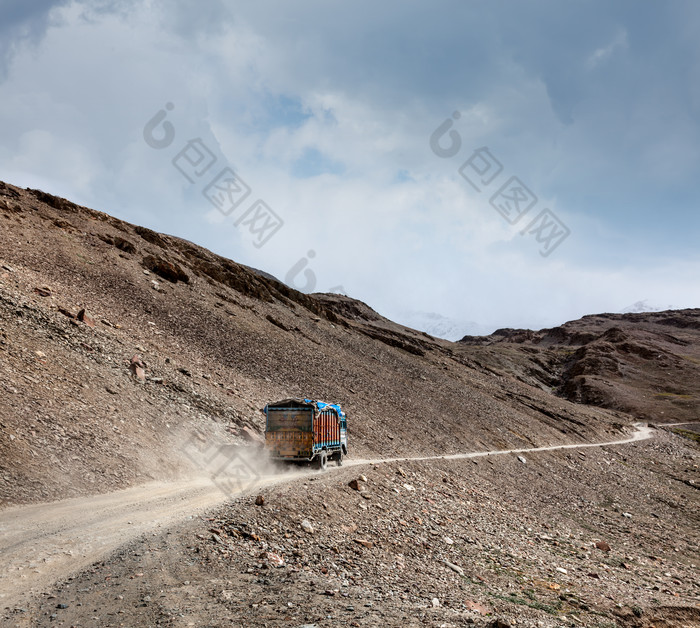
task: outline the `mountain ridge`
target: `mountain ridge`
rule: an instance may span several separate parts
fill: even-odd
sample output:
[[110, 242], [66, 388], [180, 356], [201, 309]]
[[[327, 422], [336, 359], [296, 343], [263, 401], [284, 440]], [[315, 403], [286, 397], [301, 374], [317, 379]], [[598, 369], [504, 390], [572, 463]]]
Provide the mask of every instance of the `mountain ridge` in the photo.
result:
[[[356, 456], [453, 453], [496, 447], [511, 449], [569, 438], [582, 441], [620, 433], [640, 417], [620, 411], [628, 406], [598, 408], [577, 403], [591, 399], [556, 394], [563, 356], [523, 345], [515, 352], [504, 344], [505, 351], [442, 340], [390, 321], [362, 302], [337, 294], [304, 295], [267, 275], [227, 259], [183, 239], [154, 232], [38, 190], [25, 190], [6, 183], [0, 184], [0, 248], [5, 268], [0, 275], [0, 354], [6, 402], [0, 413], [2, 428], [14, 438], [2, 442], [3, 499], [9, 503], [50, 499], [105, 490], [186, 472], [180, 449], [188, 431], [200, 430], [209, 438], [239, 444], [264, 429], [260, 409], [272, 399], [302, 396], [342, 403], [350, 414], [350, 435]], [[134, 376], [143, 367], [143, 379]]]

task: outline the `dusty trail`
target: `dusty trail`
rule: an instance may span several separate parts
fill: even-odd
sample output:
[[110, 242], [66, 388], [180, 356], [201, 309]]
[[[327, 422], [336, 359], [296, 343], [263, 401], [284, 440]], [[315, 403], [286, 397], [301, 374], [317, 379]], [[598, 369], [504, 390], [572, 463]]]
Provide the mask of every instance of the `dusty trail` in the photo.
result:
[[[150, 533], [206, 511], [244, 492], [232, 490], [224, 492], [206, 476], [170, 483], [153, 483], [105, 494], [35, 505], [15, 507], [0, 511], [0, 607], [14, 607], [24, 599], [49, 588], [53, 583], [85, 568], [142, 534]], [[351, 461], [350, 465], [413, 460], [460, 459], [486, 456], [620, 445], [651, 438], [654, 429], [637, 423], [635, 432], [628, 438], [603, 443], [573, 444], [437, 456]], [[266, 474], [255, 484], [256, 488], [288, 481], [314, 472]]]
[[[153, 532], [185, 519], [203, 513], [244, 491], [225, 493], [206, 476], [175, 482], [155, 482], [106, 494], [71, 499], [50, 503], [16, 507], [0, 511], [0, 607], [17, 605], [21, 600], [45, 590], [55, 582], [87, 567], [140, 535]], [[264, 477], [256, 483], [258, 487], [291, 480], [289, 472]]]
[[422, 461], [439, 460], [449, 460], [466, 459], [496, 455], [530, 453], [568, 449], [581, 449], [595, 447], [621, 445], [651, 438], [653, 434], [653, 428], [643, 424], [638, 423], [634, 425], [635, 431], [632, 435], [624, 439], [606, 442], [592, 443], [581, 443], [561, 445], [546, 446], [534, 448], [526, 448], [480, 452], [420, 457], [367, 460], [355, 460], [349, 463], [350, 465], [369, 464], [384, 462]]

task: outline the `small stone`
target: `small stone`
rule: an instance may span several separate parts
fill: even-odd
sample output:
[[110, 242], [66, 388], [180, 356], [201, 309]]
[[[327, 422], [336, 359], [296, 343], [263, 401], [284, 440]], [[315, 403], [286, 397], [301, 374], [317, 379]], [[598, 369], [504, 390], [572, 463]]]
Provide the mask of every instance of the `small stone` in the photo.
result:
[[311, 522], [306, 519], [303, 519], [300, 525], [302, 529], [309, 534], [314, 534], [315, 530]]
[[492, 611], [487, 607], [483, 605], [473, 601], [468, 600], [464, 603], [467, 609], [478, 613], [483, 616], [489, 615]]
[[284, 566], [285, 564], [284, 558], [278, 554], [273, 552], [267, 552], [266, 555], [267, 560], [274, 566], [280, 568]]
[[91, 328], [95, 328], [95, 321], [92, 317], [88, 315], [84, 308], [78, 312], [77, 319], [82, 322], [87, 326]]
[[632, 514], [628, 512], [623, 512], [622, 515], [623, 517], [628, 518], [632, 518]]
[[256, 497], [255, 504], [255, 505], [259, 506], [263, 506], [265, 503], [265, 499], [263, 495], [259, 495]]
[[406, 483], [402, 485], [404, 489], [410, 492], [416, 491], [415, 490], [415, 488], [411, 485]]
[[58, 604], [57, 604], [56, 608], [59, 609], [65, 609], [69, 608], [69, 605], [62, 603]]
[[439, 608], [440, 606], [440, 602], [438, 598], [434, 597], [433, 599], [432, 597], [431, 603], [433, 608]]
[[517, 458], [522, 464], [526, 464], [527, 461], [526, 460], [523, 456], [518, 456]]
[[362, 539], [357, 538], [353, 541], [369, 549], [373, 548], [374, 546], [374, 542], [363, 539]]
[[46, 354], [42, 351], [38, 350], [34, 352], [37, 357], [37, 358], [42, 359], [46, 357]]
[[447, 567], [456, 573], [461, 576], [464, 576], [464, 570], [460, 567], [446, 560], [445, 559], [444, 563]]
[[558, 568], [557, 566], [556, 571], [563, 574], [567, 574], [568, 573], [566, 569], [559, 567]]
[[363, 482], [368, 482], [368, 480], [366, 476], [364, 475], [360, 475], [358, 479]]
[[451, 545], [455, 542], [451, 539], [452, 538], [446, 536], [446, 537], [443, 538], [443, 540], [446, 544]]
[[611, 548], [607, 542], [601, 540], [595, 543], [596, 548], [600, 549], [602, 551], [606, 552], [610, 552]]
[[131, 359], [129, 368], [133, 375], [139, 382], [144, 383], [146, 378], [145, 373], [145, 365], [139, 355], [135, 354]]
[[352, 479], [348, 484], [349, 487], [354, 490], [358, 491], [362, 491], [363, 489], [362, 485], [360, 483], [359, 479]]
[[69, 318], [74, 319], [76, 318], [76, 314], [72, 311], [62, 306], [58, 306], [58, 311]]

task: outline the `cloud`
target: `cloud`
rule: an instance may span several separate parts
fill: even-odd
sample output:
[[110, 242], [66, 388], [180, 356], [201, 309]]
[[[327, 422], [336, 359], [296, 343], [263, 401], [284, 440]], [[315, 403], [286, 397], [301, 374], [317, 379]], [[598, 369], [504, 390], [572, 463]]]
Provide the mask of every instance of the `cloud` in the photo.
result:
[[[304, 0], [294, 4], [215, 3], [151, 2], [40, 3], [33, 12], [13, 4], [11, 46], [4, 49], [6, 73], [0, 84], [0, 169], [12, 182], [41, 187], [145, 225], [194, 240], [232, 258], [285, 278], [293, 266], [306, 258], [317, 291], [338, 285], [381, 310], [427, 310], [500, 325], [546, 325], [600, 309], [615, 309], [645, 298], [682, 304], [700, 297], [688, 283], [697, 269], [699, 130], [697, 85], [700, 46], [693, 35], [699, 12], [689, 3], [643, 6], [636, 3], [446, 3], [439, 8], [418, 1], [346, 4]], [[230, 166], [250, 188], [250, 198], [225, 219], [202, 194], [212, 175]], [[494, 208], [489, 199], [510, 177], [517, 177], [537, 196], [538, 204], [523, 221], [511, 226]], [[543, 208], [551, 209], [571, 230], [571, 235], [546, 259], [540, 255], [541, 243], [519, 231]], [[504, 168], [497, 179], [478, 193], [459, 175], [459, 167], [480, 147], [488, 147]], [[191, 183], [173, 165], [173, 159], [191, 140], [200, 139], [217, 159], [206, 176]], [[238, 217], [255, 201], [265, 202], [285, 225], [263, 248]], [[162, 109], [176, 134], [171, 145], [157, 150], [143, 142], [143, 126]], [[440, 158], [430, 149], [429, 138], [437, 127], [450, 118], [462, 144], [453, 157]]]
[[628, 46], [627, 33], [624, 29], [618, 32], [610, 43], [602, 47], [596, 49], [588, 58], [586, 64], [589, 69], [593, 70], [600, 65], [605, 63], [620, 49], [626, 49]]
[[64, 5], [69, 0], [36, 0], [30, 3], [20, 0], [4, 0], [0, 15], [0, 78], [5, 77], [10, 63], [23, 45], [35, 45], [41, 40], [50, 24], [52, 10]]

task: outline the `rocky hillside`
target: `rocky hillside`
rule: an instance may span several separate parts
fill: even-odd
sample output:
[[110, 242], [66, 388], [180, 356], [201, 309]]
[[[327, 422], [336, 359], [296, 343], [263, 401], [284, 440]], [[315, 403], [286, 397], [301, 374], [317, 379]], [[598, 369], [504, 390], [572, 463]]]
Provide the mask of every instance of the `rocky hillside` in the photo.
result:
[[[616, 445], [633, 423], [646, 417], [659, 424], [698, 419], [699, 310], [587, 317], [547, 331], [503, 330], [453, 343], [392, 323], [361, 302], [344, 296], [299, 294], [270, 276], [224, 258], [184, 240], [145, 229], [45, 193], [0, 183], [0, 509], [42, 553], [20, 557], [2, 572], [28, 599], [1, 605], [0, 625], [17, 626], [414, 626], [668, 628], [699, 626], [698, 424], [645, 429], [653, 438]], [[285, 480], [265, 484], [209, 513], [140, 535], [110, 555], [99, 554], [105, 536], [68, 523], [72, 503], [48, 504], [49, 517], [72, 535], [64, 545], [40, 525], [37, 537], [24, 531], [34, 509], [7, 506], [105, 492], [155, 479], [200, 475], [184, 451], [194, 437], [218, 445], [260, 441], [263, 424], [262, 406], [271, 400], [304, 395], [342, 403], [349, 415], [350, 463], [366, 457], [376, 460], [321, 473], [285, 474]], [[604, 441], [607, 446], [510, 453], [506, 449]], [[52, 589], [32, 589], [31, 574], [54, 574]], [[443, 453], [490, 452], [470, 459], [442, 459]], [[75, 556], [94, 557], [89, 567], [76, 568]], [[428, 455], [441, 458], [394, 461], [385, 458]], [[59, 556], [70, 556], [71, 566], [55, 571]]]
[[11, 626], [312, 626], [327, 628], [340, 625], [367, 628], [386, 626], [448, 628], [471, 626], [478, 628], [692, 628], [700, 626], [698, 565], [697, 444], [660, 428], [651, 440], [624, 446], [508, 456], [491, 456], [477, 459], [394, 462], [338, 469], [280, 486], [261, 489], [225, 507], [163, 533], [149, 535], [14, 612], [4, 614]]
[[[450, 343], [390, 322], [359, 301], [336, 295], [304, 295], [263, 274], [179, 238], [156, 233], [40, 191], [0, 183], [0, 430], [0, 497], [9, 503], [51, 499], [88, 492], [99, 492], [151, 478], [162, 478], [187, 471], [180, 449], [195, 427], [208, 438], [234, 443], [259, 438], [264, 423], [260, 409], [270, 400], [295, 396], [308, 396], [342, 403], [350, 415], [351, 456], [413, 455], [528, 446], [614, 436], [637, 417], [579, 404], [596, 400], [590, 387], [602, 390], [612, 366], [593, 375], [587, 371], [608, 348], [625, 352], [625, 326], [595, 341], [607, 329], [605, 319], [584, 319], [584, 328], [569, 336], [586, 338], [586, 347], [545, 335], [539, 342]], [[686, 366], [687, 378], [697, 371], [697, 344], [692, 344], [697, 328], [687, 327], [681, 336], [676, 327], [665, 325], [666, 336], [644, 332], [664, 346], [663, 359]], [[680, 409], [685, 389], [676, 389], [676, 370], [659, 393], [659, 404]], [[642, 364], [656, 349], [643, 353], [629, 351], [629, 364]], [[568, 398], [552, 395], [542, 379], [569, 392]], [[626, 411], [634, 409], [623, 400], [606, 405]], [[676, 315], [691, 321], [692, 312]]]
[[[558, 327], [537, 331], [510, 329], [501, 329], [486, 337], [465, 337], [460, 342], [471, 355], [476, 351], [483, 359], [499, 363], [522, 381], [540, 385], [571, 401], [618, 410], [653, 422], [691, 421], [700, 417], [700, 309], [628, 314], [603, 314], [587, 316]], [[502, 361], [507, 356], [508, 366]]]

